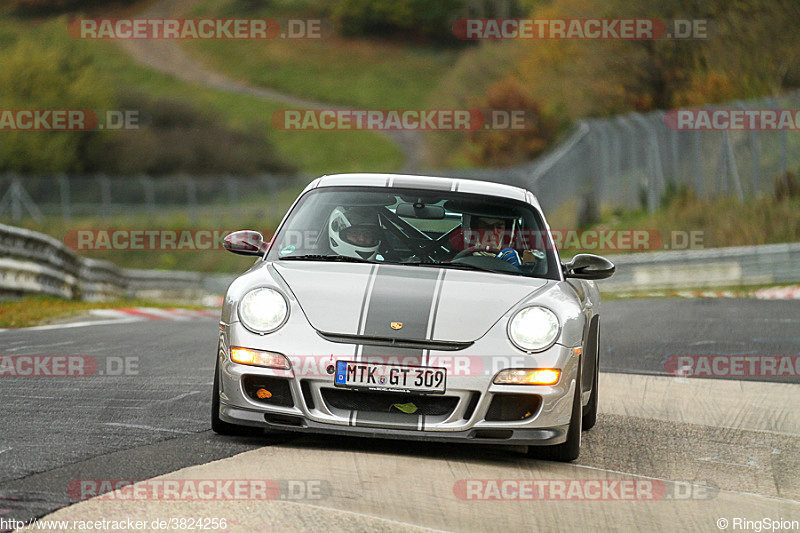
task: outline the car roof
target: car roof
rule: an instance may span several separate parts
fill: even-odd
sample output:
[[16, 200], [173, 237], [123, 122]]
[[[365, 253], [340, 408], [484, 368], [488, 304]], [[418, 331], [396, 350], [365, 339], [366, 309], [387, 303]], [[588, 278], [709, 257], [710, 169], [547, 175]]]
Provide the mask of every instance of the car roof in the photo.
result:
[[538, 207], [540, 207], [534, 196], [530, 191], [514, 186], [478, 180], [428, 176], [393, 174], [365, 173], [349, 173], [323, 176], [314, 180], [306, 187], [305, 192], [311, 189], [323, 187], [353, 186], [370, 187], [396, 187], [459, 192], [509, 198], [529, 203]]

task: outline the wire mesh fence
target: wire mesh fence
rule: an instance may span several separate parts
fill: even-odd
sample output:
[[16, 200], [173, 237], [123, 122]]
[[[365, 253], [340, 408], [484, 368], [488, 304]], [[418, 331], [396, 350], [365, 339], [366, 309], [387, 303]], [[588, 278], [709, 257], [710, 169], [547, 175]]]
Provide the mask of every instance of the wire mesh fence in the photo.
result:
[[515, 184], [532, 190], [545, 208], [553, 209], [570, 200], [591, 201], [610, 207], [655, 209], [672, 186], [686, 186], [702, 197], [734, 196], [740, 199], [773, 191], [776, 178], [800, 167], [800, 104], [800, 90], [774, 98], [765, 98], [716, 106], [706, 106], [702, 109], [709, 112], [722, 109], [762, 111], [787, 110], [794, 119], [794, 126], [768, 129], [748, 128], [677, 129], [671, 122], [675, 113], [659, 111], [644, 114], [634, 113], [603, 119], [589, 119], [580, 121], [567, 139], [549, 153], [532, 162], [504, 169], [486, 169], [452, 172], [448, 174]]
[[[546, 209], [555, 209], [569, 201], [606, 207], [655, 209], [673, 186], [686, 186], [702, 197], [736, 196], [740, 199], [772, 191], [776, 178], [800, 167], [800, 90], [777, 97], [735, 102], [721, 106], [706, 106], [703, 110], [792, 110], [796, 126], [763, 130], [748, 128], [715, 128], [711, 131], [670, 127], [670, 112], [633, 113], [605, 119], [587, 119], [579, 122], [566, 140], [545, 155], [531, 162], [508, 168], [438, 171], [429, 173], [508, 183], [532, 190]], [[229, 176], [204, 178], [181, 176], [152, 178], [145, 176], [118, 178], [103, 176], [22, 176], [7, 174], [0, 177], [0, 218], [17, 222], [24, 217], [61, 216], [66, 222], [74, 217], [88, 216], [106, 218], [133, 210], [146, 214], [154, 214], [165, 207], [184, 209], [190, 220], [197, 220], [200, 206], [240, 206], [246, 201], [263, 197], [288, 184], [309, 181], [309, 177], [263, 176], [246, 178]]]
[[0, 219], [9, 219], [16, 223], [28, 216], [40, 220], [44, 217], [61, 217], [65, 222], [75, 218], [91, 217], [103, 219], [134, 211], [138, 214], [156, 216], [160, 210], [167, 209], [184, 213], [190, 220], [197, 221], [201, 207], [215, 206], [239, 208], [244, 204], [267, 196], [275, 191], [305, 178], [294, 176], [278, 176], [266, 175], [248, 178], [228, 176], [208, 177], [173, 176], [156, 178], [145, 176], [114, 178], [103, 176], [70, 176], [63, 174], [55, 176], [22, 176], [14, 174], [0, 175]]

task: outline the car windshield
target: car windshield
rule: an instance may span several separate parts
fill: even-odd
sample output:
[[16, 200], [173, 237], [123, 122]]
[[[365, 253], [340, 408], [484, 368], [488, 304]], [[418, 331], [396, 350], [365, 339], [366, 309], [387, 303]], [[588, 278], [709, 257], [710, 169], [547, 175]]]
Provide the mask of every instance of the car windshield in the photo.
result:
[[266, 259], [273, 261], [338, 261], [388, 263], [422, 267], [431, 266], [554, 279], [559, 279], [558, 261], [548, 236], [540, 213], [530, 205], [511, 199], [461, 193], [413, 189], [346, 187], [331, 187], [311, 190], [300, 199], [275, 237]]

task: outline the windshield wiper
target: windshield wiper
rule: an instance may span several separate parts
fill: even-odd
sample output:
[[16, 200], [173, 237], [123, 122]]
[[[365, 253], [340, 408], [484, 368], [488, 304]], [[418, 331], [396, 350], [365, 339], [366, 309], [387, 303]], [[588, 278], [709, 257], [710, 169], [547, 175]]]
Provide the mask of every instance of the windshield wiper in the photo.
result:
[[507, 272], [478, 266], [466, 263], [445, 263], [433, 261], [421, 261], [417, 262], [402, 263], [400, 264], [407, 265], [432, 266], [443, 268], [447, 268], [478, 271], [496, 273], [509, 273]]
[[374, 264], [378, 262], [369, 260], [351, 257], [332, 254], [333, 255], [313, 254], [305, 254], [307, 255], [287, 256], [280, 257], [279, 260], [292, 260], [315, 261], [345, 262], [362, 263]]

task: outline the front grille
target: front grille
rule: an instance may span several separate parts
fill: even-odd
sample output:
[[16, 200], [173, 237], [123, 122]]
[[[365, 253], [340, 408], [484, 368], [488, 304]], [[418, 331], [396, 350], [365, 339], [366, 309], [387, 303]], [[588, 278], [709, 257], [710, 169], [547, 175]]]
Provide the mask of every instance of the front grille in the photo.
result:
[[470, 394], [470, 398], [463, 416], [463, 420], [470, 420], [475, 411], [481, 395], [479, 392], [473, 392]]
[[[328, 406], [339, 409], [363, 412], [393, 413], [406, 414], [413, 416], [423, 415], [428, 416], [443, 416], [452, 413], [459, 401], [459, 397], [449, 396], [417, 395], [413, 394], [331, 389], [326, 388], [321, 391], [324, 400]], [[410, 403], [418, 409], [412, 413], [406, 413], [395, 406]]]
[[541, 397], [537, 395], [500, 393], [494, 395], [485, 418], [486, 421], [515, 421], [524, 420], [532, 417], [537, 413], [542, 402]]
[[306, 405], [309, 410], [314, 410], [315, 406], [313, 397], [310, 385], [309, 380], [301, 380], [301, 391]]

